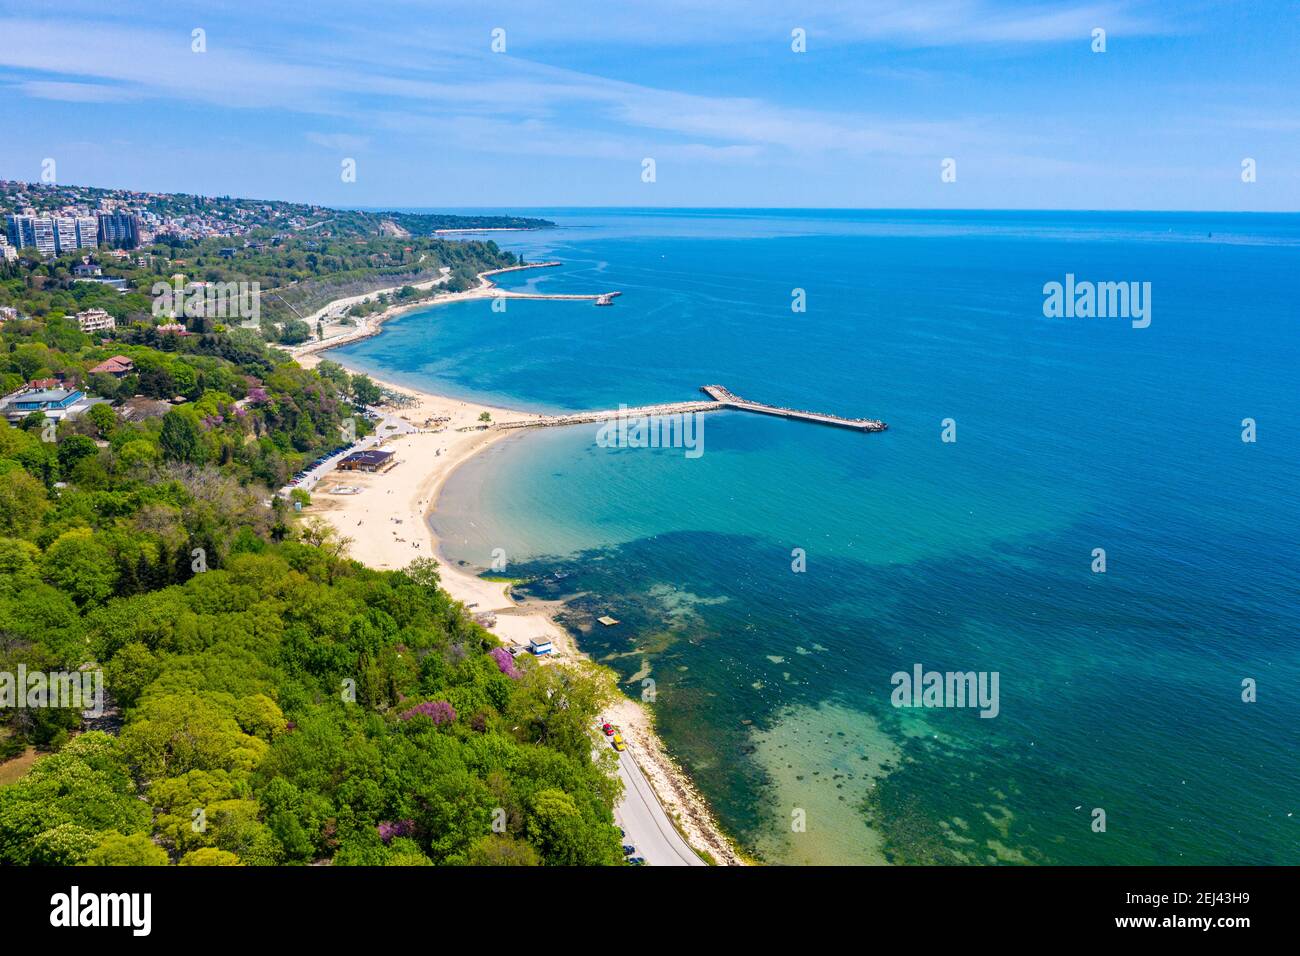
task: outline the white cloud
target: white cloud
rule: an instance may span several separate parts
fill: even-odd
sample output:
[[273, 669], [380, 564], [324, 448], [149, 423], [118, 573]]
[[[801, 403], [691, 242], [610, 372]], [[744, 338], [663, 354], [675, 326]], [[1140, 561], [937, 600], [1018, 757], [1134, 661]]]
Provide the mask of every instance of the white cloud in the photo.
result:
[[[482, 124], [473, 121], [487, 113], [514, 124], [531, 123], [530, 138], [537, 148], [559, 154], [628, 154], [652, 145], [659, 150], [682, 149], [700, 159], [753, 159], [761, 148], [803, 153], [832, 150], [924, 152], [935, 140], [949, 144], [965, 135], [961, 124], [896, 122], [879, 118], [782, 107], [752, 98], [698, 95], [620, 81], [507, 56], [450, 54], [427, 50], [418, 65], [394, 57], [391, 45], [369, 59], [364, 45], [329, 55], [330, 69], [315, 64], [326, 59], [298, 51], [296, 60], [273, 59], [236, 48], [221, 32], [209, 32], [207, 53], [191, 53], [188, 34], [83, 23], [55, 24], [47, 21], [7, 20], [0, 27], [10, 41], [0, 48], [0, 67], [77, 77], [26, 81], [21, 88], [31, 94], [102, 101], [129, 96], [203, 102], [231, 108], [275, 109], [345, 118], [356, 125], [373, 124], [378, 113], [387, 113], [391, 130], [441, 127], [482, 143]], [[361, 148], [366, 139], [358, 134], [308, 133], [309, 141], [334, 149]], [[113, 54], [70, 58], [58, 51], [72, 48]], [[594, 125], [602, 130], [594, 140], [586, 130]]]
[[90, 103], [117, 102], [136, 98], [136, 94], [129, 90], [106, 84], [58, 81], [25, 81], [15, 85], [19, 92], [35, 98], [71, 102], [86, 102]]
[[329, 149], [343, 151], [362, 151], [371, 143], [369, 137], [343, 133], [329, 133], [309, 132], [305, 135], [307, 140], [315, 144]]
[[[363, 151], [381, 131], [387, 145], [400, 137], [487, 152], [624, 160], [650, 155], [688, 163], [812, 162], [821, 157], [883, 155], [918, 161], [982, 149], [1024, 154], [1038, 151], [1037, 135], [1013, 118], [938, 115], [922, 120], [852, 110], [790, 106], [754, 97], [700, 94], [629, 82], [530, 60], [522, 52], [559, 33], [558, 21], [583, 24], [581, 35], [565, 39], [586, 43], [606, 31], [640, 44], [646, 37], [634, 29], [648, 17], [662, 23], [649, 37], [675, 36], [683, 46], [762, 40], [788, 45], [787, 16], [774, 2], [723, 0], [706, 8], [671, 0], [663, 10], [626, 7], [583, 21], [580, 12], [555, 19], [527, 6], [510, 13], [511, 54], [489, 54], [486, 28], [480, 45], [453, 41], [468, 22], [487, 23], [452, 4], [435, 26], [414, 14], [409, 30], [393, 27], [390, 8], [354, 28], [351, 18], [318, 10], [310, 29], [285, 31], [274, 28], [283, 11], [268, 10], [266, 29], [253, 33], [210, 26], [205, 54], [191, 53], [189, 28], [166, 30], [125, 21], [58, 20], [0, 19], [0, 67], [22, 72], [16, 91], [32, 97], [90, 102], [148, 98], [324, 118], [353, 132], [301, 131], [306, 140], [327, 150]], [[843, 1], [815, 5], [805, 25], [825, 42], [885, 42], [906, 45], [1037, 43], [1074, 39], [1085, 44], [1089, 28], [1100, 23], [1112, 31], [1156, 29], [1109, 5], [1001, 6], [982, 0], [949, 0], [928, 4]], [[269, 44], [255, 51], [241, 43]], [[87, 55], [68, 57], [69, 48]]]
[[[402, 33], [437, 48], [479, 46], [486, 51], [490, 27], [506, 27], [512, 54], [545, 45], [583, 43], [609, 46], [701, 48], [732, 44], [767, 44], [788, 50], [791, 29], [799, 25], [820, 46], [869, 43], [905, 48], [998, 44], [1031, 45], [1085, 39], [1095, 25], [1126, 36], [1163, 34], [1171, 28], [1140, 11], [1147, 4], [1130, 2], [1060, 2], [1016, 0], [824, 0], [793, 5], [786, 0], [659, 0], [653, 3], [620, 4], [602, 0], [567, 0], [560, 16], [552, 5], [484, 0], [441, 0], [434, 23], [425, 31], [420, 28], [427, 5], [423, 0], [391, 0], [359, 27], [383, 31], [391, 39], [395, 23], [403, 26]], [[320, 20], [349, 21], [357, 12], [352, 0], [317, 0], [315, 9]]]

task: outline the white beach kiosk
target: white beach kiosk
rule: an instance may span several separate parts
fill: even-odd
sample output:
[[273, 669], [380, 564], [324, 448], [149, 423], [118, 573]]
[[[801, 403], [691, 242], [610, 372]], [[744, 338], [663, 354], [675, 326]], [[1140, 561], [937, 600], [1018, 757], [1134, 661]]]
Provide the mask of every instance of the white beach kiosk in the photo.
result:
[[553, 648], [551, 640], [546, 638], [535, 638], [529, 640], [529, 649], [532, 654], [536, 656], [542, 656], [553, 652]]

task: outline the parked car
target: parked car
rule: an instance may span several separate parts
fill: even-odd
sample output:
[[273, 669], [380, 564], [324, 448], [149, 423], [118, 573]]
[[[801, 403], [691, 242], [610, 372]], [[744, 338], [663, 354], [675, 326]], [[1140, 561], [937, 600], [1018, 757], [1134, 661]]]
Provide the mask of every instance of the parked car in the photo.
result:
[[625, 742], [621, 734], [615, 733], [612, 738], [612, 743], [615, 750], [622, 753], [626, 748]]
[[606, 736], [611, 736], [615, 734], [616, 728], [610, 723], [607, 722], [603, 724], [602, 729]]
[[645, 865], [645, 861], [643, 857], [639, 856], [631, 856], [627, 861], [630, 865], [637, 866]]
[[634, 855], [636, 851], [634, 846], [629, 844], [622, 844], [622, 851], [624, 856], [630, 856]]

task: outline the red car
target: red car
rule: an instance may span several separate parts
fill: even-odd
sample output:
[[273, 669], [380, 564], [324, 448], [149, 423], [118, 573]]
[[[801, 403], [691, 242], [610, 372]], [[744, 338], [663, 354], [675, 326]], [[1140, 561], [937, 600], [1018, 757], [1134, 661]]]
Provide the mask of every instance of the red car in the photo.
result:
[[603, 724], [602, 729], [606, 736], [612, 736], [616, 732], [616, 728], [610, 723], [607, 722]]

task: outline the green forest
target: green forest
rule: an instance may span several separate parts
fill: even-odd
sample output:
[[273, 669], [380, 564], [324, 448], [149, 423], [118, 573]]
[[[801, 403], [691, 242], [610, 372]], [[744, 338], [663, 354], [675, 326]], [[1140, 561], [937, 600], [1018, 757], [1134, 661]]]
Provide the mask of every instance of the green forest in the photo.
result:
[[[82, 334], [65, 314], [100, 292], [31, 281], [31, 274], [4, 279], [5, 296], [26, 316], [0, 325], [0, 382], [5, 392], [35, 378], [58, 377], [110, 400], [52, 429], [38, 412], [11, 425], [0, 419], [0, 672], [102, 672], [107, 701], [101, 717], [56, 707], [0, 707], [0, 862], [12, 865], [533, 865], [618, 864], [623, 858], [611, 808], [620, 791], [608, 751], [594, 758], [590, 727], [616, 691], [610, 674], [596, 665], [546, 666], [513, 658], [440, 588], [437, 565], [424, 559], [400, 571], [373, 571], [348, 558], [348, 543], [271, 492], [305, 462], [338, 445], [346, 423], [362, 435], [369, 426], [355, 404], [374, 387], [365, 377], [303, 370], [250, 329], [200, 330], [184, 337], [126, 329], [108, 343]], [[134, 370], [121, 379], [88, 371], [112, 354], [130, 357]], [[116, 304], [135, 309], [135, 292]]]

